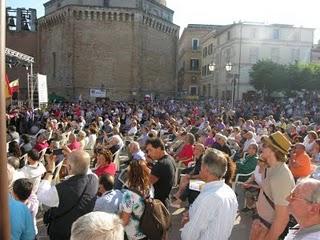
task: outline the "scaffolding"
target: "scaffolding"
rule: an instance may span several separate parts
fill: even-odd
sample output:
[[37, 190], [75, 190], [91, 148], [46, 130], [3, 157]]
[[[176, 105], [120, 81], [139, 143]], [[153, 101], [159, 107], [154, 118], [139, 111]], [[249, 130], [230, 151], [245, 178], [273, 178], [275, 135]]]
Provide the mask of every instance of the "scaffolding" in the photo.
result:
[[29, 72], [28, 73], [27, 79], [28, 93], [28, 97], [29, 107], [33, 108], [34, 106], [34, 93], [36, 85], [35, 81], [36, 79], [33, 72], [34, 57], [32, 57], [23, 53], [14, 50], [6, 47], [5, 52], [6, 58], [6, 62], [9, 66], [10, 68], [13, 63], [17, 64], [21, 64], [26, 67], [27, 70], [29, 71], [29, 67], [30, 67], [30, 72]]

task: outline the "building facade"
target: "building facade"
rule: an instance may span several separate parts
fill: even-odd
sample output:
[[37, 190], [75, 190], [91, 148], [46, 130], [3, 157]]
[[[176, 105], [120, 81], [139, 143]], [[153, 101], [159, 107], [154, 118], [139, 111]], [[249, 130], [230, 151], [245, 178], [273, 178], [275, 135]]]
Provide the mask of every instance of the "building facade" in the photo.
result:
[[165, 0], [95, 0], [84, 3], [80, 0], [52, 0], [44, 4], [45, 16], [39, 19], [40, 73], [47, 75], [49, 92], [71, 99], [77, 99], [80, 95], [82, 99], [94, 100], [93, 96], [90, 96], [91, 90], [99, 90], [106, 93], [106, 97], [117, 100], [125, 99], [140, 98], [147, 94], [160, 98], [176, 95], [176, 61], [179, 27], [172, 22], [174, 12], [165, 6]]
[[[33, 65], [33, 73], [38, 71], [37, 57], [38, 53], [38, 39], [36, 19], [37, 19], [37, 14], [36, 9], [31, 9], [19, 8], [15, 9], [8, 7], [6, 10], [7, 19], [6, 40], [6, 47], [22, 53], [31, 56], [35, 58], [35, 62]], [[28, 81], [27, 77], [31, 70], [29, 66], [24, 65], [17, 61], [6, 65], [6, 72], [11, 82], [13, 80], [19, 79], [19, 91], [17, 94], [20, 96], [14, 96], [15, 99], [24, 100], [28, 99]]]
[[[274, 24], [270, 25], [245, 23], [240, 22], [225, 26], [225, 29], [214, 30], [203, 37], [201, 43], [202, 47], [201, 86], [202, 92], [199, 94], [209, 97], [231, 100], [233, 95], [235, 99], [242, 99], [245, 93], [249, 91], [254, 90], [250, 84], [250, 72], [252, 67], [257, 61], [269, 59], [280, 64], [291, 64], [297, 61], [303, 63], [310, 63], [310, 57], [313, 44], [313, 35], [314, 29], [309, 28], [295, 27], [291, 25]], [[213, 72], [208, 71], [208, 66], [213, 63], [215, 66]], [[225, 70], [227, 65], [229, 65], [228, 71]]]
[[318, 44], [315, 44], [311, 52], [311, 63], [320, 64], [320, 41], [319, 39]]
[[184, 30], [179, 40], [178, 49], [178, 59], [177, 63], [178, 77], [178, 92], [180, 97], [193, 96], [199, 96], [200, 89], [201, 67], [201, 60], [202, 56], [201, 45], [201, 39], [207, 34], [212, 31], [216, 27], [213, 25], [189, 24]]

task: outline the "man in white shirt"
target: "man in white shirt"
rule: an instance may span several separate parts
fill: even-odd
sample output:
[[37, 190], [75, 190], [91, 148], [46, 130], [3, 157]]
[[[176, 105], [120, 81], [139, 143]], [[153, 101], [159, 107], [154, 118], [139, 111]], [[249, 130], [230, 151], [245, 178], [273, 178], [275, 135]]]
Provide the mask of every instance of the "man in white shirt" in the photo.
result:
[[189, 210], [189, 213], [184, 215], [183, 223], [186, 223], [182, 229], [181, 238], [183, 240], [226, 240], [230, 237], [238, 207], [237, 199], [235, 194], [231, 188], [227, 185], [225, 183], [223, 178], [227, 170], [227, 160], [225, 154], [218, 150], [214, 149], [208, 149], [205, 153], [203, 157], [200, 174], [200, 178], [206, 183], [203, 187], [201, 192]]
[[288, 234], [284, 240], [313, 240], [320, 239], [320, 181], [313, 179], [307, 179], [296, 186], [286, 200], [289, 202], [288, 208], [290, 213], [294, 216], [298, 223], [299, 224], [292, 229], [290, 229]]

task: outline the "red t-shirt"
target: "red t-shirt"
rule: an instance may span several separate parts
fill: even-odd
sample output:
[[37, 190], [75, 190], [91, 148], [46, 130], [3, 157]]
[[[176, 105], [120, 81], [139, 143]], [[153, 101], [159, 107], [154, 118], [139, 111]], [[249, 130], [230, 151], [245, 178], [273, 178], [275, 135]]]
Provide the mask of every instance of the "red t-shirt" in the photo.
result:
[[49, 145], [46, 141], [44, 142], [37, 142], [35, 146], [34, 145], [34, 149], [38, 151], [39, 152], [44, 149], [49, 147]]
[[182, 149], [177, 156], [178, 156], [179, 159], [183, 158], [184, 159], [190, 158], [190, 160], [184, 162], [185, 165], [187, 166], [189, 162], [193, 161], [192, 160], [193, 154], [193, 145], [191, 144], [185, 144]]
[[116, 170], [116, 165], [113, 163], [108, 164], [110, 165], [102, 166], [98, 167], [95, 171], [96, 175], [99, 177], [104, 174], [109, 174], [113, 176], [115, 175], [117, 168]]

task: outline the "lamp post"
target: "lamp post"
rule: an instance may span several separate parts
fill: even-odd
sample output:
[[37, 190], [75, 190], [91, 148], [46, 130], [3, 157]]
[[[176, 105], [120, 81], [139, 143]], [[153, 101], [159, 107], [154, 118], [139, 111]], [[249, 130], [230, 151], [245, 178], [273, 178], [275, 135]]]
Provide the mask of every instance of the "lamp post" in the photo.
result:
[[[210, 63], [208, 68], [211, 73], [213, 73], [215, 70], [215, 66], [216, 66], [214, 62], [213, 62], [211, 63]], [[212, 84], [214, 85], [214, 73], [212, 78], [213, 78]], [[211, 95], [212, 92], [210, 88], [210, 94], [208, 95]], [[210, 83], [210, 87], [211, 89], [211, 85]], [[212, 96], [208, 96], [210, 97]]]
[[[236, 86], [236, 74], [233, 74], [232, 81], [231, 80], [232, 92], [232, 108], [234, 108], [235, 94], [236, 88], [235, 90]], [[230, 73], [232, 69], [233, 65], [232, 67], [232, 62], [231, 64], [230, 62], [226, 64], [225, 68], [228, 73]]]

